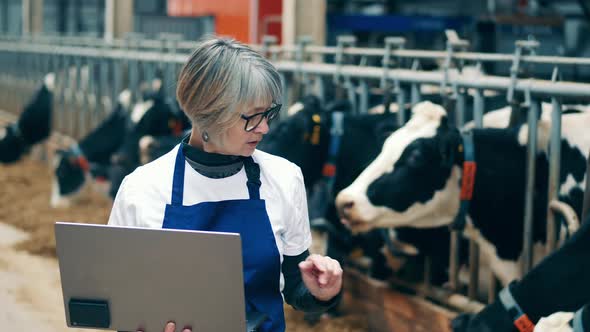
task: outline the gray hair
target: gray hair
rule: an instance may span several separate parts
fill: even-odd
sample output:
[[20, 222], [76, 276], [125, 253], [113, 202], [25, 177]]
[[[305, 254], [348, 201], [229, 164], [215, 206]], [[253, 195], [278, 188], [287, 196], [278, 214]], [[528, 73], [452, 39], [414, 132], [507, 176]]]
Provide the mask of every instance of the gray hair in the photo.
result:
[[246, 107], [263, 104], [280, 103], [282, 97], [280, 77], [275, 67], [267, 60], [249, 47], [232, 39], [226, 38], [213, 38], [209, 37], [201, 42], [193, 52], [189, 59], [180, 72], [176, 94], [179, 104], [197, 129], [201, 132], [207, 132], [212, 140], [223, 142], [223, 134], [240, 119], [240, 113]]

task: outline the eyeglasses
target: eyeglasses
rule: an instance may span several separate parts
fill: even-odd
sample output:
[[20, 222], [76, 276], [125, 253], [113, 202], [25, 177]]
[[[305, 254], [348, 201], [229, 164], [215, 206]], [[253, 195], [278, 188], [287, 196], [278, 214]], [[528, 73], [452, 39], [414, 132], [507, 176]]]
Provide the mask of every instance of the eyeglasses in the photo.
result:
[[246, 120], [245, 128], [244, 126], [245, 131], [249, 132], [253, 130], [258, 127], [264, 118], [266, 118], [268, 124], [277, 117], [282, 106], [281, 104], [272, 104], [270, 108], [263, 112], [258, 113], [248, 116], [241, 114], [242, 119]]

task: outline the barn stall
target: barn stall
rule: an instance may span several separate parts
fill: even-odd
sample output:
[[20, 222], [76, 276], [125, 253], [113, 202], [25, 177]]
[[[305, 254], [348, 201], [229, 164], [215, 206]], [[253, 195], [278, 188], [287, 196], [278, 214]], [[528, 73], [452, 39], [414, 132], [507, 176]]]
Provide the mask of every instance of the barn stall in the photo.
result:
[[[6, 108], [13, 116], [6, 116], [5, 122], [12, 122], [24, 103], [48, 71], [56, 73], [57, 82], [53, 122], [55, 133], [29, 157], [13, 165], [1, 166], [0, 178], [5, 185], [0, 198], [2, 222], [14, 225], [28, 233], [30, 238], [15, 247], [38, 256], [54, 257], [53, 221], [61, 220], [103, 223], [107, 220], [111, 202], [96, 188], [89, 188], [71, 208], [59, 210], [49, 207], [52, 176], [51, 162], [55, 149], [67, 146], [87, 133], [107, 116], [119, 91], [124, 87], [130, 89], [136, 101], [141, 93], [141, 82], [161, 76], [170, 96], [174, 90], [174, 77], [194, 43], [174, 40], [124, 40], [105, 45], [102, 40], [66, 38], [6, 39], [0, 41], [3, 72], [1, 79]], [[560, 122], [563, 98], [587, 98], [588, 84], [558, 81], [559, 66], [589, 65], [589, 60], [558, 57], [545, 57], [523, 54], [537, 46], [534, 42], [517, 42], [514, 54], [487, 54], [466, 52], [467, 43], [449, 32], [446, 51], [403, 50], [403, 38], [389, 38], [385, 49], [366, 49], [354, 47], [355, 38], [341, 37], [337, 47], [313, 46], [306, 38], [292, 46], [276, 46], [270, 37], [257, 49], [271, 58], [284, 76], [285, 104], [289, 105], [307, 93], [317, 93], [324, 102], [331, 98], [346, 98], [353, 104], [353, 112], [366, 113], [372, 95], [378, 93], [388, 103], [395, 100], [398, 105], [414, 105], [420, 101], [424, 85], [438, 87], [447, 103], [456, 113], [457, 125], [463, 124], [466, 118], [473, 117], [476, 126], [481, 126], [486, 107], [485, 91], [492, 90], [507, 94], [507, 102], [515, 102], [515, 93], [524, 95], [530, 124], [537, 123], [541, 98], [551, 98], [554, 124]], [[484, 300], [478, 294], [479, 269], [477, 247], [472, 242], [469, 282], [458, 281], [457, 234], [453, 234], [449, 288], [440, 288], [430, 285], [428, 275], [424, 276], [425, 283], [417, 285], [394, 279], [391, 286], [373, 282], [352, 264], [347, 270], [347, 289], [341, 317], [320, 321], [313, 329], [320, 331], [354, 331], [388, 329], [394, 326], [401, 330], [417, 330], [419, 326], [432, 331], [448, 331], [448, 320], [460, 311], [477, 311], [484, 302], [494, 300], [496, 283], [490, 283], [489, 298]], [[510, 77], [490, 76], [473, 77], [460, 72], [464, 62], [470, 62], [480, 69], [483, 62], [500, 62], [513, 64]], [[518, 78], [519, 66], [527, 62], [555, 65], [553, 80]], [[555, 125], [552, 135], [551, 181], [557, 181], [560, 131]], [[302, 315], [289, 311], [289, 330], [310, 329]], [[442, 70], [431, 72], [418, 69], [421, 58], [441, 61]], [[528, 190], [525, 223], [530, 226], [532, 192]], [[364, 66], [370, 57], [382, 58], [383, 67]], [[473, 114], [466, 114], [465, 96], [472, 92]], [[529, 133], [529, 151], [536, 151], [536, 132], [532, 129]], [[529, 163], [527, 188], [534, 180], [534, 163]], [[530, 269], [533, 253], [531, 248], [526, 254], [524, 271]], [[325, 59], [319, 63], [311, 59], [318, 56], [333, 55], [333, 63]], [[405, 112], [397, 112], [400, 123], [407, 121]], [[532, 247], [529, 231], [524, 246]], [[409, 59], [410, 66], [406, 68], [399, 59]], [[549, 197], [556, 197], [555, 184]], [[408, 290], [422, 298], [408, 295]], [[554, 222], [548, 221], [548, 229]]]

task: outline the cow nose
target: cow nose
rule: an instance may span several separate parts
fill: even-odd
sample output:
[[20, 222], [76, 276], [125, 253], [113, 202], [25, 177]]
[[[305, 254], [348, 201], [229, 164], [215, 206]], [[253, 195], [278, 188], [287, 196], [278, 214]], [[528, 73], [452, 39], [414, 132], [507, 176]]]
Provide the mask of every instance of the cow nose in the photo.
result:
[[347, 210], [353, 207], [354, 206], [354, 202], [350, 201], [351, 202], [346, 202], [342, 204], [342, 208], [345, 210]]
[[348, 218], [350, 213], [350, 211], [354, 206], [354, 200], [351, 196], [346, 194], [347, 193], [341, 193], [337, 196], [336, 200], [336, 204], [337, 210], [341, 218]]

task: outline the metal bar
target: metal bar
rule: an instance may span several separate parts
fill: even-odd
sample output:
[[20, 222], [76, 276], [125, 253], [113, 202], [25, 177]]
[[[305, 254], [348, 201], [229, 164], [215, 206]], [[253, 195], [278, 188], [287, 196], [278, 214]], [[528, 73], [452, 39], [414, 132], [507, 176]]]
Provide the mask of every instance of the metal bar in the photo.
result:
[[539, 113], [541, 108], [540, 101], [535, 99], [531, 99], [528, 117], [528, 133], [527, 156], [527, 169], [526, 176], [525, 199], [524, 221], [523, 244], [523, 258], [522, 275], [526, 274], [532, 267], [532, 244], [534, 213], [534, 196], [536, 169], [537, 142], [538, 130], [537, 126]]
[[120, 61], [112, 60], [111, 62], [113, 78], [113, 88], [111, 92], [111, 101], [113, 106], [117, 102], [118, 95], [124, 88], [122, 80], [123, 70], [125, 68], [124, 64]]
[[417, 103], [421, 102], [421, 98], [420, 85], [416, 83], [415, 83], [411, 85], [411, 102], [412, 106], [416, 105]]
[[[360, 92], [359, 105], [359, 109], [360, 113], [365, 114], [368, 112], [369, 106], [369, 88], [367, 83], [366, 80], [361, 80], [360, 83]], [[385, 110], [386, 113], [389, 110]]]
[[[470, 282], [468, 286], [468, 297], [471, 299], [475, 299], [477, 295], [479, 276], [479, 246], [474, 240], [470, 239], [469, 242], [469, 278]], [[482, 91], [476, 88], [474, 98], [473, 116], [476, 129], [477, 128], [483, 128], [483, 117], [485, 105]]]
[[[519, 79], [514, 90], [522, 92], [528, 88], [532, 94], [553, 94], [557, 96], [587, 96], [589, 84], [569, 82], [553, 82], [545, 80]], [[379, 67], [363, 67], [348, 65], [343, 65], [337, 70], [334, 64], [302, 63], [300, 70], [308, 73], [322, 75], [333, 75], [338, 71], [343, 76], [349, 76], [353, 78], [380, 79], [383, 75], [383, 69]], [[99, 56], [114, 59], [125, 59], [145, 61], [155, 61], [172, 62], [182, 64], [187, 60], [187, 54], [163, 54], [159, 52], [128, 50], [120, 50], [116, 49], [102, 52]], [[460, 87], [499, 90], [506, 90], [510, 85], [510, 78], [494, 76], [487, 76], [475, 80], [471, 77], [466, 77], [459, 73], [449, 72], [449, 81], [455, 83]], [[37, 46], [17, 44], [8, 45], [0, 42], [0, 50], [12, 52], [51, 53], [56, 52], [66, 55], [79, 56], [97, 56], [97, 49], [56, 46], [46, 48]], [[402, 83], [419, 83], [440, 84], [443, 80], [443, 73], [439, 72], [416, 71], [404, 69], [389, 69], [389, 76], [397, 79]], [[281, 71], [294, 72], [296, 64], [292, 61], [279, 61], [274, 64]]]
[[75, 133], [74, 137], [78, 139], [82, 137], [84, 128], [83, 122], [87, 114], [87, 110], [83, 108], [82, 101], [82, 95], [85, 93], [82, 90], [82, 57], [74, 57], [75, 71], [75, 77], [74, 82], [75, 82], [72, 93], [73, 97], [73, 103], [72, 112], [71, 116], [75, 119], [73, 131]]
[[471, 240], [469, 242], [469, 267], [470, 273], [468, 289], [468, 297], [473, 300], [477, 299], [477, 294], [479, 282], [479, 246], [475, 241]]
[[459, 278], [458, 274], [459, 268], [460, 235], [458, 231], [452, 230], [450, 236], [451, 236], [450, 243], [449, 271], [449, 277], [450, 289], [454, 291], [459, 291]]
[[582, 212], [583, 211], [582, 215], [583, 217], [582, 222], [586, 222], [588, 219], [590, 212], [590, 158], [588, 158], [587, 170], [586, 175], [585, 182], [586, 180], [586, 187], [584, 197], [583, 208]]
[[[391, 55], [402, 58], [429, 59], [436, 60], [445, 58], [447, 52], [441, 51], [409, 50], [404, 49], [393, 51]], [[454, 56], [455, 59], [506, 62], [512, 61], [512, 55], [508, 54], [494, 54], [467, 52], [457, 52]], [[92, 39], [71, 37], [61, 37], [62, 44], [72, 46], [99, 46], [104, 43], [104, 39], [98, 38], [93, 41]], [[385, 53], [384, 49], [371, 48], [347, 47], [344, 51], [345, 55], [368, 56], [382, 57]], [[295, 53], [297, 49], [297, 45], [274, 45], [265, 47], [264, 45], [249, 45], [256, 50], [266, 50], [269, 54], [290, 53]], [[305, 47], [305, 52], [309, 54], [332, 55], [337, 54], [337, 47], [333, 47], [314, 45], [309, 45]], [[566, 61], [573, 58], [561, 57], [534, 57], [531, 59], [526, 59], [526, 61], [541, 61], [544, 63], [556, 63], [559, 61]], [[155, 40], [142, 39], [140, 43], [141, 47], [145, 49], [158, 49], [161, 41]], [[190, 51], [194, 49], [197, 43], [192, 41], [183, 41], [178, 43], [178, 49], [184, 52]], [[124, 47], [126, 41], [123, 39], [116, 39], [109, 42], [112, 47], [119, 48]], [[55, 42], [55, 39], [39, 38], [37, 43], [50, 45]], [[0, 37], [0, 41], [5, 42], [21, 42], [18, 38]], [[571, 64], [583, 64], [575, 62]]]
[[[396, 80], [395, 84], [396, 94], [396, 99], [398, 106], [398, 114], [397, 112], [398, 125], [401, 125], [405, 124], [407, 120], [405, 115], [406, 93], [403, 87]], [[385, 110], [386, 113], [390, 110]]]
[[482, 91], [480, 89], [476, 89], [474, 95], [474, 101], [473, 99], [474, 107], [474, 114], [473, 114], [475, 126], [479, 128], [483, 127], [483, 117], [485, 109], [485, 102]]
[[285, 105], [281, 110], [280, 113], [280, 118], [283, 119], [287, 118], [287, 109], [288, 109], [287, 105], [289, 105], [289, 85], [285, 76], [284, 73], [279, 73], [281, 82], [281, 86], [283, 94], [282, 97], [283, 99], [282, 104]]
[[456, 124], [457, 128], [461, 128], [465, 123], [465, 108], [466, 104], [465, 95], [460, 89], [456, 89], [456, 110], [455, 114], [456, 118]]
[[[548, 190], [548, 202], [558, 199], [560, 178], [561, 145], [561, 106], [559, 102], [556, 98], [552, 98], [552, 111], [551, 134], [549, 152], [550, 156]], [[556, 248], [556, 232], [555, 215], [548, 210], [547, 219], [547, 229], [546, 254], [550, 254]]]
[[[108, 87], [109, 87], [108, 71], [110, 66], [108, 60], [104, 60], [100, 62], [100, 69], [99, 88], [97, 94], [97, 98], [99, 99], [101, 107], [101, 114], [99, 118], [99, 121], [113, 108], [115, 104], [110, 95]], [[104, 103], [108, 97], [109, 104]]]
[[496, 298], [497, 293], [498, 283], [497, 279], [493, 271], [490, 269], [488, 272], [490, 285], [488, 289], [488, 304], [490, 304], [494, 302]]
[[356, 94], [356, 90], [354, 85], [349, 76], [345, 78], [344, 86], [346, 90], [348, 99], [352, 108], [352, 113], [358, 113], [358, 108]]

